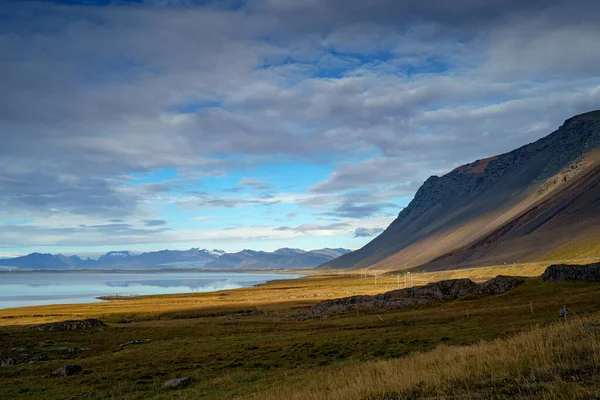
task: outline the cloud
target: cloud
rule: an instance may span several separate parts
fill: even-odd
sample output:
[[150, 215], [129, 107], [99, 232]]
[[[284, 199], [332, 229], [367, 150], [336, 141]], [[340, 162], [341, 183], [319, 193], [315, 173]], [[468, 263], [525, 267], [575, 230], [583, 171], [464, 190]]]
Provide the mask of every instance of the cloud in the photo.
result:
[[371, 237], [377, 235], [382, 232], [383, 232], [384, 229], [380, 228], [364, 228], [360, 227], [362, 228], [357, 228], [354, 232], [354, 237], [356, 238]]
[[[393, 204], [399, 196], [409, 198], [428, 175], [444, 173], [459, 164], [510, 150], [547, 134], [572, 115], [600, 107], [599, 52], [593, 51], [600, 33], [600, 2], [589, 0], [521, 0], [444, 1], [380, 0], [375, 7], [365, 0], [255, 0], [243, 3], [232, 2], [144, 1], [134, 5], [111, 2], [105, 6], [75, 6], [60, 2], [16, 2], [3, 6], [0, 75], [0, 170], [0, 205], [4, 219], [30, 220], [27, 243], [55, 243], [53, 238], [71, 232], [61, 221], [76, 220], [89, 227], [165, 218], [162, 207], [171, 206], [181, 211], [294, 204], [308, 218], [325, 216], [363, 220], [398, 214], [399, 207]], [[237, 183], [240, 187], [192, 193], [189, 184], [210, 175], [214, 179], [253, 173], [259, 167], [291, 164], [333, 167], [329, 176], [316, 178], [306, 193], [286, 193], [262, 179], [244, 178]], [[114, 235], [119, 228], [138, 240], [158, 235], [132, 222], [130, 226], [96, 228], [96, 234]], [[177, 170], [177, 180], [139, 183], [134, 177], [166, 169]], [[112, 239], [83, 235], [89, 245]], [[260, 192], [274, 192], [272, 197], [255, 196]], [[255, 240], [271, 235], [266, 228]], [[254, 195], [242, 196], [248, 186]], [[250, 229], [240, 236], [253, 238]]]
[[160, 226], [164, 226], [167, 225], [167, 221], [163, 220], [144, 220], [143, 222], [145, 226], [152, 227]]
[[342, 205], [335, 207], [333, 211], [325, 213], [328, 215], [346, 218], [372, 218], [380, 214], [385, 210], [390, 208], [396, 210], [400, 207], [392, 203], [357, 204], [347, 203], [342, 204]]
[[354, 190], [358, 187], [367, 187], [382, 184], [395, 184], [413, 179], [418, 175], [417, 170], [406, 165], [403, 160], [395, 158], [374, 158], [355, 164], [346, 164], [331, 174], [327, 181], [321, 182], [308, 189], [316, 193], [326, 193], [337, 192], [347, 190]]
[[297, 233], [303, 234], [321, 231], [334, 231], [343, 230], [349, 227], [351, 224], [341, 222], [343, 223], [335, 223], [326, 225], [314, 224], [305, 224], [298, 226], [294, 227], [284, 226], [278, 227], [273, 230], [277, 231], [291, 231]]
[[215, 216], [198, 216], [193, 218], [191, 218], [195, 221], [200, 221], [204, 220], [218, 218]]
[[264, 180], [263, 180], [248, 178], [244, 178], [238, 182], [238, 185], [243, 186], [259, 186], [264, 185], [268, 182]]

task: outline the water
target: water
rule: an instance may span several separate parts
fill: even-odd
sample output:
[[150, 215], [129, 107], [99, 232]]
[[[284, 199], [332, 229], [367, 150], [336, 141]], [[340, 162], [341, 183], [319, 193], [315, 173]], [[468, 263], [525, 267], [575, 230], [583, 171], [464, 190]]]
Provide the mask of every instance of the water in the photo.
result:
[[134, 295], [171, 294], [197, 292], [207, 292], [253, 286], [272, 280], [298, 278], [303, 275], [220, 272], [170, 272], [166, 271], [124, 272], [34, 272], [0, 273], [0, 309], [15, 307], [54, 304], [64, 304], [87, 303], [101, 301], [96, 297], [110, 295]]

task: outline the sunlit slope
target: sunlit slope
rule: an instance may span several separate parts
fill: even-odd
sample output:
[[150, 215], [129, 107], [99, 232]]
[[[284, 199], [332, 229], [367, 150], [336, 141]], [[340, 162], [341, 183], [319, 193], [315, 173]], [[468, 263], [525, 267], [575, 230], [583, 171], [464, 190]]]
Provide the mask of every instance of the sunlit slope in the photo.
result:
[[[595, 149], [600, 145], [600, 110], [570, 118], [555, 132], [535, 142], [508, 153], [462, 166], [441, 177], [430, 177], [419, 190], [412, 201], [382, 234], [362, 248], [324, 264], [322, 268], [359, 268], [372, 267], [386, 269], [399, 269], [415, 267], [429, 262], [450, 252], [456, 252], [480, 240], [547, 199], [552, 198], [561, 192], [570, 190], [576, 182], [596, 168], [597, 160]], [[524, 261], [520, 258], [527, 254], [532, 260], [547, 256], [534, 255], [522, 250], [512, 255], [504, 248], [498, 250], [503, 256], [495, 255], [487, 260], [503, 261]], [[569, 237], [557, 238], [554, 246], [566, 246]], [[453, 262], [448, 260], [444, 263], [436, 262], [435, 267], [451, 267]], [[479, 261], [478, 255], [468, 257], [469, 263]], [[589, 250], [585, 254], [593, 254], [595, 250]], [[580, 208], [587, 209], [582, 202]], [[527, 235], [520, 235], [520, 241]]]
[[545, 198], [500, 227], [469, 245], [456, 250], [422, 266], [425, 269], [439, 269], [479, 265], [488, 265], [517, 262], [525, 262], [543, 260], [565, 260], [600, 256], [600, 167], [595, 162], [569, 184]]

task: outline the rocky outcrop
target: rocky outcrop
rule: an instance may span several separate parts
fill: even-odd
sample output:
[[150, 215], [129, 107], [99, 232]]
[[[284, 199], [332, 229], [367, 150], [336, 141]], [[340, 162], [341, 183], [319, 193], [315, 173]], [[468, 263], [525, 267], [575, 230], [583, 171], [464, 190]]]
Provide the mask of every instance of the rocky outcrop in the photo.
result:
[[379, 295], [384, 300], [388, 301], [399, 297], [401, 298], [420, 299], [430, 301], [435, 301], [439, 302], [456, 299], [465, 295], [472, 293], [477, 289], [478, 285], [469, 279], [454, 279], [435, 282], [430, 283], [424, 286], [420, 286], [392, 291]]
[[95, 319], [87, 319], [83, 320], [70, 320], [57, 323], [45, 324], [37, 326], [34, 329], [41, 331], [49, 331], [47, 332], [59, 331], [82, 330], [94, 328], [102, 328], [107, 326], [102, 321]]
[[478, 285], [477, 289], [473, 292], [476, 294], [483, 295], [494, 295], [503, 293], [516, 287], [520, 285], [524, 282], [523, 278], [511, 276], [498, 275], [494, 278], [482, 284]]
[[541, 276], [542, 281], [581, 281], [600, 282], [600, 263], [593, 263], [595, 264], [583, 265], [569, 265], [561, 264], [549, 266]]
[[414, 305], [426, 304], [430, 302], [442, 302], [454, 300], [470, 294], [487, 296], [501, 294], [506, 292], [518, 286], [524, 282], [523, 278], [500, 275], [480, 285], [468, 279], [456, 279], [433, 282], [423, 286], [395, 290], [376, 295], [362, 295], [321, 301], [308, 310], [282, 315], [271, 315], [277, 317], [282, 317], [286, 319], [303, 320], [318, 317], [322, 318], [334, 314], [343, 313], [358, 308], [373, 308], [389, 310], [395, 310]]

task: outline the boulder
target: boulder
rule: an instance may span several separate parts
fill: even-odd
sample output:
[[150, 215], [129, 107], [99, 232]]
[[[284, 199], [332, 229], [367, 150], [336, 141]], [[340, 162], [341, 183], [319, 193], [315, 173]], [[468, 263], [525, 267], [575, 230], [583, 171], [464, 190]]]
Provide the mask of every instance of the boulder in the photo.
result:
[[182, 378], [173, 379], [168, 381], [163, 384], [163, 389], [181, 389], [186, 387], [191, 383], [190, 379], [186, 377], [182, 377]]
[[75, 375], [83, 371], [83, 368], [81, 366], [72, 364], [65, 364], [48, 375], [46, 376], [49, 377], [59, 377], [70, 376]]
[[593, 263], [595, 264], [581, 265], [570, 265], [562, 264], [552, 265], [547, 268], [541, 276], [542, 281], [579, 281], [600, 282], [600, 263]]
[[50, 331], [48, 332], [58, 331], [83, 330], [93, 328], [99, 328], [107, 326], [103, 322], [97, 319], [87, 319], [83, 320], [71, 320], [55, 323], [45, 324], [34, 327], [34, 329], [41, 331]]
[[565, 318], [571, 315], [571, 312], [568, 308], [564, 307], [559, 310], [559, 317], [561, 318]]

